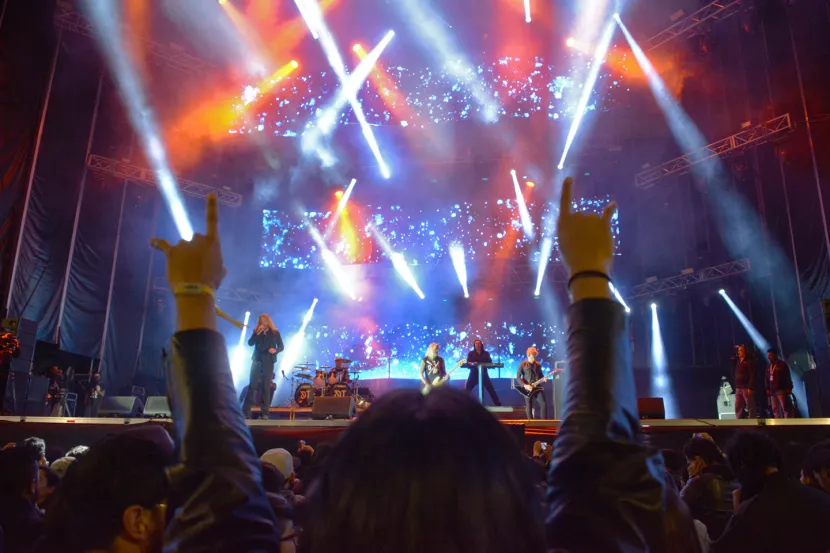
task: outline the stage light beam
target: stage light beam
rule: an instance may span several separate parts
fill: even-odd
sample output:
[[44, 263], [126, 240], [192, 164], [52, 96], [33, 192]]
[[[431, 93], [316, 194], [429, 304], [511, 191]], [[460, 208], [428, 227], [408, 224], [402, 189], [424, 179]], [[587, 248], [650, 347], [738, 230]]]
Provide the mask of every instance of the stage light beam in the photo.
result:
[[319, 36], [316, 29], [315, 25], [313, 25], [306, 8], [303, 0], [295, 0], [295, 5], [296, 5], [312, 36], [314, 40], [318, 40]]
[[[314, 298], [313, 302], [303, 317], [301, 326], [297, 333], [288, 341], [288, 345], [282, 355], [282, 361], [280, 365], [280, 374], [285, 376], [290, 373], [292, 369], [300, 358], [303, 348], [306, 329], [312, 318], [316, 306], [318, 302], [318, 298]], [[277, 393], [275, 393], [272, 400], [272, 406], [277, 397]], [[279, 379], [279, 384], [282, 384], [283, 379]]]
[[91, 21], [94, 35], [119, 91], [127, 116], [148, 161], [157, 175], [159, 188], [182, 239], [188, 241], [192, 239], [194, 231], [167, 158], [167, 154], [161, 138], [161, 131], [138, 67], [127, 46], [125, 38], [121, 31], [122, 25], [117, 13], [115, 4], [104, 0], [86, 0], [84, 4], [86, 13]]
[[245, 342], [246, 332], [248, 328], [248, 324], [250, 319], [250, 311], [246, 311], [242, 328], [240, 332], [239, 340], [230, 357], [233, 382], [237, 391], [241, 391], [240, 385], [244, 376], [245, 372], [246, 361], [249, 357]]
[[[352, 75], [348, 74], [345, 63], [335, 40], [324, 19], [323, 14], [316, 0], [295, 0], [312, 34], [316, 31], [320, 39], [320, 43], [328, 62], [340, 82], [340, 92], [345, 94], [345, 101], [349, 103], [361, 129], [363, 135], [378, 164], [382, 176], [387, 179], [391, 176], [389, 169], [384, 160], [372, 129], [365, 117], [361, 104], [357, 98], [357, 92], [382, 51], [395, 35], [394, 31], [387, 32], [382, 41]], [[317, 122], [321, 125], [325, 122], [324, 133], [328, 135], [334, 125], [339, 108], [336, 113], [330, 113], [326, 119]], [[358, 71], [367, 60], [372, 60], [362, 77], [358, 75]], [[314, 144], [315, 150], [320, 145]]]
[[630, 313], [632, 311], [624, 300], [619, 292], [613, 284], [609, 281], [609, 287], [612, 293], [620, 304], [624, 307], [626, 313]]
[[530, 217], [528, 209], [521, 189], [518, 180], [517, 175], [515, 170], [511, 170], [511, 176], [513, 181], [520, 218], [523, 230], [526, 237], [531, 241], [535, 235], [534, 227]]
[[524, 0], [525, 19], [526, 23], [531, 23], [531, 13], [530, 0]]
[[467, 281], [467, 274], [464, 249], [462, 245], [456, 242], [451, 245], [449, 251], [452, 263], [462, 288], [465, 298], [469, 298], [469, 295]]
[[677, 411], [676, 403], [671, 383], [671, 378], [668, 372], [668, 366], [659, 321], [657, 303], [651, 303], [652, 320], [651, 351], [651, 366], [652, 376], [651, 389], [652, 397], [659, 397], [663, 398], [666, 415], [667, 419], [676, 419], [680, 415]]
[[535, 296], [539, 296], [541, 292], [541, 288], [544, 278], [546, 268], [552, 253], [554, 242], [553, 237], [545, 236], [542, 240], [540, 251], [539, 265], [537, 269], [537, 274], [536, 285], [534, 293]]
[[582, 91], [572, 123], [568, 134], [563, 152], [558, 165], [558, 169], [562, 170], [569, 152], [572, 146], [582, 121], [587, 110], [588, 104], [599, 76], [599, 73], [609, 49], [616, 27], [615, 21], [611, 18], [605, 26], [599, 41], [596, 46], [590, 70]]
[[395, 251], [387, 239], [372, 223], [367, 225], [367, 229], [374, 235], [377, 242], [386, 255], [392, 262], [395, 269], [402, 278], [422, 300], [425, 299], [425, 295], [420, 288], [405, 259], [401, 253]]
[[722, 288], [719, 293], [733, 312], [756, 346], [760, 351], [765, 352], [772, 348], [770, 344], [729, 296]]

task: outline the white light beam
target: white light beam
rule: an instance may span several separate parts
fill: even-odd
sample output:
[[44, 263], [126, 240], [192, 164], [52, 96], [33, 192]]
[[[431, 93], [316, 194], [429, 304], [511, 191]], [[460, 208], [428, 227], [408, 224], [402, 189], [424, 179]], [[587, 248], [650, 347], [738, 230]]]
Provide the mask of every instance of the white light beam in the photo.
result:
[[511, 170], [511, 176], [513, 181], [520, 217], [524, 233], [527, 238], [531, 240], [534, 238], [535, 234], [534, 227], [530, 217], [528, 209], [520, 186], [518, 180], [517, 175], [515, 170]]

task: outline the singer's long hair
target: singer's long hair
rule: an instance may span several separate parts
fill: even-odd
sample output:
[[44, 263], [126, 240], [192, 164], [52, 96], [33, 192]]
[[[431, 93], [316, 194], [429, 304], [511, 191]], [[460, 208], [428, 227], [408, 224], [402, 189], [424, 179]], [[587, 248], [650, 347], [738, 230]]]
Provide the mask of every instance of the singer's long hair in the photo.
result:
[[259, 325], [263, 325], [268, 328], [273, 332], [278, 332], [272, 320], [268, 314], [263, 314], [259, 316], [257, 323]]

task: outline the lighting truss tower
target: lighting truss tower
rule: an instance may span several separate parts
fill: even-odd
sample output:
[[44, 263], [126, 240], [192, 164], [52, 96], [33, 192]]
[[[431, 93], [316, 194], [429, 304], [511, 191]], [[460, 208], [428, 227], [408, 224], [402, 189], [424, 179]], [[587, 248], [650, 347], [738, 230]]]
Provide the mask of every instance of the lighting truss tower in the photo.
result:
[[648, 189], [654, 186], [661, 178], [674, 174], [686, 174], [692, 166], [709, 159], [717, 157], [724, 157], [728, 155], [745, 149], [763, 144], [777, 137], [792, 131], [794, 127], [789, 113], [774, 118], [757, 126], [745, 129], [732, 135], [714, 142], [697, 151], [688, 153], [655, 167], [650, 168], [637, 174], [635, 178], [635, 185], [641, 189]]
[[682, 274], [641, 284], [634, 287], [631, 299], [636, 299], [646, 297], [652, 297], [672, 290], [681, 289], [694, 285], [725, 278], [745, 273], [751, 270], [750, 260], [747, 258], [710, 267], [687, 274]]
[[[150, 40], [144, 40], [145, 47], [150, 56], [157, 64], [175, 69], [184, 73], [197, 76], [206, 74], [213, 70], [213, 66], [201, 59], [185, 52], [182, 47], [172, 43], [166, 46]], [[71, 4], [61, 0], [57, 5], [54, 20], [55, 26], [66, 31], [80, 34], [94, 38], [91, 24], [83, 15], [74, 11]]]
[[[645, 42], [645, 50], [649, 52], [675, 39], [692, 37], [702, 31], [701, 25], [708, 21], [720, 21], [738, 13], [742, 0], [716, 0], [684, 18]], [[751, 0], [743, 0], [744, 5], [749, 4]]]
[[[108, 174], [118, 178], [141, 182], [154, 186], [158, 185], [159, 178], [156, 171], [117, 160], [92, 154], [87, 161], [87, 166], [95, 172]], [[243, 195], [218, 187], [186, 180], [176, 180], [182, 194], [206, 199], [210, 193], [215, 193], [219, 203], [233, 207], [241, 207], [243, 199]]]

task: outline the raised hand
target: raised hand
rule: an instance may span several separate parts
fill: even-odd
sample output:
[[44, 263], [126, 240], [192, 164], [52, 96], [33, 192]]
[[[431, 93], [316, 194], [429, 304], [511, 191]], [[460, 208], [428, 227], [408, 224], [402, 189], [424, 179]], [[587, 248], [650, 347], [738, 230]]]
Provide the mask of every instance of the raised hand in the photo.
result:
[[561, 255], [573, 275], [584, 271], [597, 271], [608, 275], [612, 269], [613, 255], [613, 241], [611, 231], [611, 221], [617, 207], [614, 201], [608, 205], [601, 216], [592, 213], [574, 212], [572, 204], [572, 195], [573, 179], [569, 177], [563, 181], [560, 203], [560, 210], [557, 230]]
[[203, 284], [215, 290], [219, 287], [226, 274], [218, 233], [218, 205], [216, 195], [212, 194], [207, 197], [207, 227], [206, 234], [195, 234], [191, 241], [180, 240], [175, 246], [171, 246], [168, 242], [162, 239], [155, 238], [151, 240], [151, 245], [165, 254], [167, 261], [167, 276], [171, 288], [175, 293], [177, 285], [186, 284]]
[[174, 247], [162, 239], [155, 238], [151, 240], [151, 245], [165, 254], [167, 265], [167, 277], [175, 298], [177, 311], [176, 332], [198, 329], [217, 329], [216, 310], [213, 293], [220, 285], [226, 274], [218, 233], [218, 210], [217, 197], [212, 193], [207, 199], [207, 227], [206, 234], [195, 234], [191, 241], [180, 240]]

